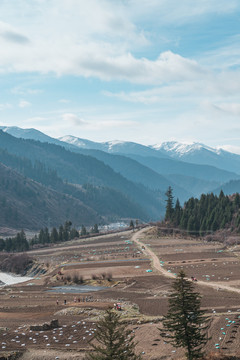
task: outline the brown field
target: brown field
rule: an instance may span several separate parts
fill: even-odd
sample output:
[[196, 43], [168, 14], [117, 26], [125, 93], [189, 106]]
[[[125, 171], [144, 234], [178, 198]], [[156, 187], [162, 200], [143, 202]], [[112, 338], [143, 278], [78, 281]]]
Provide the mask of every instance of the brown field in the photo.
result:
[[[25, 283], [0, 288], [0, 353], [18, 350], [26, 350], [23, 356], [23, 360], [54, 359], [84, 359], [84, 353], [89, 347], [88, 342], [93, 336], [97, 320], [102, 311], [117, 302], [121, 301], [123, 309], [120, 313], [122, 318], [134, 331], [138, 343], [137, 350], [143, 353], [143, 360], [176, 359], [184, 358], [184, 352], [164, 343], [157, 330], [161, 325], [161, 317], [167, 312], [168, 296], [174, 276], [182, 268], [189, 277], [197, 277], [196, 290], [202, 294], [202, 307], [211, 318], [210, 334], [212, 338], [205, 347], [207, 352], [215, 351], [225, 354], [240, 355], [240, 271], [239, 248], [224, 249], [222, 244], [206, 242], [200, 240], [169, 237], [156, 238], [153, 231], [145, 230], [138, 232], [127, 232], [74, 241], [47, 249], [32, 250], [30, 254], [47, 269], [47, 274], [38, 276]], [[78, 293], [76, 289], [71, 293], [64, 293], [64, 285], [69, 285], [74, 277], [81, 277], [85, 284], [104, 286], [101, 291]], [[46, 323], [53, 319], [58, 319], [60, 328], [43, 331], [30, 331], [30, 325]], [[47, 292], [55, 286], [62, 286], [62, 293]], [[215, 350], [215, 344], [220, 344], [220, 349]], [[153, 272], [146, 272], [149, 268]], [[146, 245], [143, 251], [142, 244]]]

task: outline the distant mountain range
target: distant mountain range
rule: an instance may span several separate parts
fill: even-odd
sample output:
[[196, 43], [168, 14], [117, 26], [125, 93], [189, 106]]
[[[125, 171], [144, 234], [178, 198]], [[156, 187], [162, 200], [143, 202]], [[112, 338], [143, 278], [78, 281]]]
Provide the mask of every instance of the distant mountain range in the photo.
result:
[[215, 149], [200, 143], [184, 144], [175, 141], [165, 142], [160, 145], [156, 145], [146, 146], [131, 142], [113, 141], [98, 143], [68, 135], [58, 139], [61, 141], [73, 145], [83, 149], [92, 149], [105, 151], [105, 152], [117, 154], [136, 155], [169, 159], [169, 158], [195, 164], [210, 165], [221, 169], [240, 174], [240, 155], [235, 154], [221, 149]]
[[147, 146], [131, 142], [119, 141], [95, 142], [70, 135], [63, 136], [58, 139], [53, 138], [35, 129], [22, 129], [18, 127], [8, 127], [0, 126], [0, 129], [16, 137], [20, 137], [26, 139], [30, 139], [45, 142], [53, 143], [57, 145], [68, 146], [72, 149], [76, 148], [96, 150], [100, 150], [108, 153], [125, 155], [135, 155], [165, 158], [169, 159], [170, 158], [196, 164], [209, 165], [232, 172], [234, 172], [240, 175], [240, 155], [229, 152], [219, 148], [216, 149], [200, 143], [184, 144], [175, 141], [165, 142], [161, 144]]
[[222, 169], [240, 174], [240, 155], [235, 154], [224, 150], [220, 148], [216, 149], [199, 143], [186, 144], [182, 144], [174, 141], [170, 142], [166, 142], [159, 145], [155, 145], [151, 147], [160, 152], [161, 156], [164, 154], [174, 159], [180, 160], [191, 163], [198, 164], [205, 164], [214, 166]]
[[[159, 219], [164, 215], [165, 201], [165, 192], [169, 184], [173, 188], [175, 198], [179, 198], [182, 203], [190, 197], [198, 197], [203, 193], [212, 192], [216, 193], [223, 189], [227, 189], [227, 193], [236, 192], [240, 183], [240, 156], [220, 149], [214, 149], [204, 145], [195, 143], [190, 145], [186, 145], [175, 142], [167, 142], [160, 145], [146, 146], [132, 142], [114, 141], [99, 143], [68, 135], [57, 139], [50, 137], [35, 129], [23, 129], [16, 127], [2, 127], [0, 133], [0, 166], [1, 163], [22, 175], [39, 183], [50, 191], [54, 191], [67, 197], [72, 197], [77, 205], [87, 206], [89, 215], [84, 218], [79, 217], [79, 223], [89, 224], [97, 219], [102, 222], [122, 218], [138, 218], [142, 220]], [[47, 209], [42, 223], [46, 222], [48, 211]], [[42, 168], [42, 172], [38, 169]]]

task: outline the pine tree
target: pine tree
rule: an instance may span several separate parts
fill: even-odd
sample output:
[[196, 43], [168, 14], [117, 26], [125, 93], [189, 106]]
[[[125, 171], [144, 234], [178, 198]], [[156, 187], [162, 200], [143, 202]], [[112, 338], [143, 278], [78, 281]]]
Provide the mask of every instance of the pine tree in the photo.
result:
[[81, 230], [80, 236], [81, 234], [81, 236], [85, 236], [87, 233], [86, 229], [84, 225], [82, 225]]
[[50, 238], [49, 231], [47, 227], [45, 227], [44, 232], [44, 243], [49, 243], [50, 242]]
[[39, 233], [38, 239], [39, 237], [39, 243], [44, 244], [45, 242], [44, 230], [42, 228]]
[[170, 185], [168, 188], [168, 189], [165, 194], [167, 196], [166, 205], [165, 221], [171, 221], [174, 212], [173, 203], [173, 195], [172, 193], [173, 191]]
[[234, 200], [234, 204], [237, 210], [238, 208], [239, 210], [240, 204], [240, 198], [239, 193], [236, 193], [235, 196]]
[[58, 234], [58, 238], [61, 243], [64, 239], [63, 236], [64, 229], [62, 225], [60, 225]]
[[134, 229], [134, 224], [133, 220], [131, 220], [129, 226], [133, 231]]
[[91, 347], [95, 350], [87, 355], [87, 360], [137, 360], [142, 358], [140, 356], [135, 354], [135, 349], [134, 336], [131, 331], [126, 329], [126, 325], [120, 323], [120, 315], [113, 310], [109, 309], [105, 311], [105, 315], [99, 322], [94, 336], [94, 340], [91, 343]]
[[95, 234], [99, 233], [98, 225], [96, 223], [91, 229], [91, 233]]
[[75, 229], [77, 228], [72, 228], [70, 231], [70, 239], [79, 238], [79, 232]]
[[175, 226], [179, 226], [180, 224], [181, 217], [182, 213], [182, 210], [180, 204], [179, 199], [177, 198], [174, 210], [174, 224]]
[[[200, 294], [194, 291], [194, 285], [191, 281], [187, 280], [184, 272], [181, 270], [173, 284], [173, 291], [169, 298], [169, 307], [168, 312], [163, 321], [163, 329], [159, 329], [161, 336], [165, 338], [165, 341], [172, 344], [176, 347], [182, 347], [186, 349], [186, 355], [188, 360], [191, 360], [201, 358], [202, 354], [202, 349], [203, 347], [209, 339], [207, 335], [207, 330], [209, 326], [209, 319], [204, 316], [204, 311], [200, 310]], [[165, 334], [167, 330], [168, 334]]]
[[56, 228], [54, 227], [53, 227], [51, 232], [50, 239], [52, 243], [57, 243], [59, 239], [58, 236], [58, 232]]

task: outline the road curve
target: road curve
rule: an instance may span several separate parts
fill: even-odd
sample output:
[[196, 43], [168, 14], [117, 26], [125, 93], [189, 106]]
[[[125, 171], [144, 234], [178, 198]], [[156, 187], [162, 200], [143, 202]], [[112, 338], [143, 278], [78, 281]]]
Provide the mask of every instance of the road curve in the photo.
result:
[[[152, 266], [159, 272], [166, 277], [171, 278], [176, 278], [176, 276], [172, 273], [168, 272], [161, 264], [159, 259], [157, 256], [150, 247], [147, 246], [147, 245], [140, 241], [140, 239], [146, 231], [150, 229], [150, 227], [146, 228], [144, 228], [134, 233], [133, 234], [131, 239], [140, 247], [144, 246], [145, 248], [145, 253], [149, 255], [149, 256], [152, 261]], [[208, 283], [201, 280], [197, 282], [197, 286], [198, 285], [210, 287], [217, 290], [224, 290], [233, 292], [238, 293], [240, 294], [240, 289], [235, 288], [230, 286], [214, 282], [210, 282]]]

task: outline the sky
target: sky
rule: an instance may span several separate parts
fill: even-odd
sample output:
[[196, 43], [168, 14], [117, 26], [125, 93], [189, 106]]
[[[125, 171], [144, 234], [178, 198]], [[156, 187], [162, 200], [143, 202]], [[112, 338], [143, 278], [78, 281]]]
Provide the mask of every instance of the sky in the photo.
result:
[[55, 138], [66, 135], [71, 135], [95, 141], [124, 140], [150, 145], [174, 140], [185, 143], [198, 142], [214, 147], [220, 147], [240, 154], [240, 0], [57, 0], [0, 0], [0, 125], [37, 129]]

